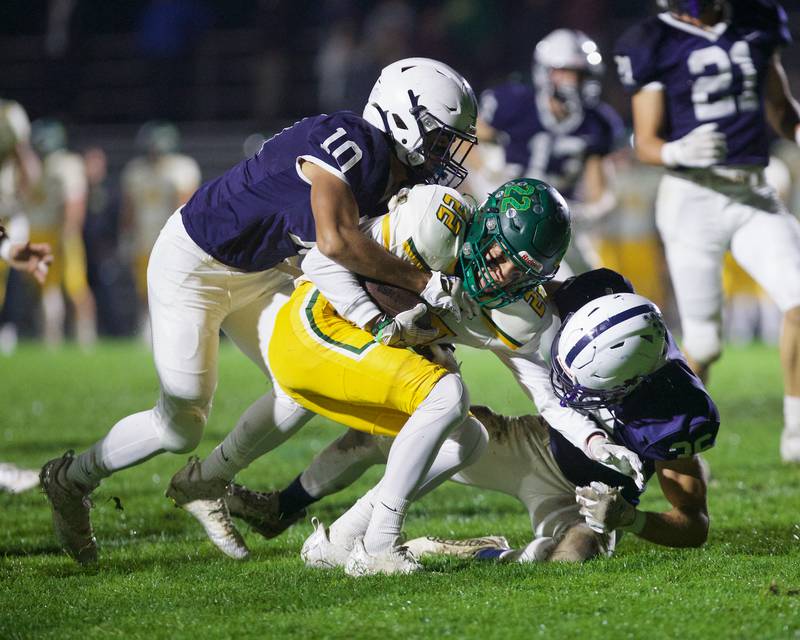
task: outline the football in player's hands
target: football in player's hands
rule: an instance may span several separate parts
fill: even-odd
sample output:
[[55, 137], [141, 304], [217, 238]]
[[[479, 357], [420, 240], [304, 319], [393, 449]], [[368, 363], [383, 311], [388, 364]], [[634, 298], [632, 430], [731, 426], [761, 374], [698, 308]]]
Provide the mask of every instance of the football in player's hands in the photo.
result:
[[[400, 287], [369, 279], [363, 279], [363, 286], [369, 295], [382, 312], [394, 317], [400, 313], [412, 309], [420, 303], [427, 304], [416, 294]], [[432, 328], [430, 307], [428, 311], [420, 318], [415, 321], [416, 326], [427, 329]]]

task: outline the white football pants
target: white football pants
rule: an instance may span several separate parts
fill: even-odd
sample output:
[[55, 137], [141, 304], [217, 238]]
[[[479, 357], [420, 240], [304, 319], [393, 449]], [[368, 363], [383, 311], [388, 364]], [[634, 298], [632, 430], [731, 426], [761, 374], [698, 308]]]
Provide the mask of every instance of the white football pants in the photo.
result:
[[774, 190], [761, 181], [755, 185], [735, 183], [707, 172], [692, 172], [692, 179], [671, 174], [664, 175], [659, 187], [656, 204], [656, 222], [665, 247], [666, 257], [681, 319], [684, 349], [693, 359], [704, 364], [712, 361], [721, 352], [721, 316], [723, 297], [721, 277], [724, 253], [729, 249], [738, 263], [761, 285], [783, 312], [800, 305], [800, 222], [785, 210]]
[[208, 417], [217, 383], [217, 360], [220, 328], [265, 374], [267, 369], [261, 354], [258, 336], [258, 320], [263, 310], [281, 306], [292, 292], [292, 277], [273, 269], [254, 273], [241, 271], [224, 265], [200, 249], [187, 234], [179, 211], [172, 215], [163, 228], [153, 249], [148, 268], [148, 292], [154, 355], [161, 391], [156, 407], [126, 417], [115, 424], [106, 436], [77, 458], [68, 473], [69, 479], [89, 487], [96, 486], [102, 478], [114, 472], [140, 463], [164, 451], [180, 453], [193, 450], [199, 443]]

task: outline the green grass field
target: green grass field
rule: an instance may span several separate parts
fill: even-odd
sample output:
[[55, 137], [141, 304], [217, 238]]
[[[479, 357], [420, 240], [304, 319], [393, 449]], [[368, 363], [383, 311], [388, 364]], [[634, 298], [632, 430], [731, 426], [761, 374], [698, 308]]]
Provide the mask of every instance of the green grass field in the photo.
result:
[[[306, 521], [272, 542], [246, 532], [254, 558], [242, 564], [225, 559], [211, 546], [193, 520], [162, 497], [169, 477], [186, 461], [184, 456], [164, 455], [109, 479], [95, 495], [94, 523], [102, 557], [97, 567], [81, 569], [57, 549], [51, 530], [49, 510], [42, 494], [0, 495], [0, 638], [173, 637], [218, 638], [532, 638], [800, 638], [800, 468], [781, 465], [778, 455], [782, 391], [776, 351], [767, 347], [730, 348], [715, 370], [710, 390], [721, 408], [722, 427], [716, 448], [707, 453], [713, 476], [710, 490], [711, 536], [705, 548], [689, 550], [662, 549], [628, 536], [615, 557], [581, 565], [496, 566], [446, 559], [426, 562], [427, 571], [413, 576], [351, 580], [341, 572], [307, 571], [299, 558], [300, 545], [312, 529]], [[149, 407], [155, 401], [157, 386], [149, 354], [133, 343], [105, 344], [90, 356], [68, 349], [55, 353], [25, 345], [13, 357], [0, 361], [0, 459], [36, 467], [67, 449], [85, 447], [125, 414]], [[517, 545], [530, 539], [527, 515], [514, 499], [447, 484], [414, 506], [406, 526], [409, 535], [469, 536], [501, 532]], [[207, 433], [198, 453], [203, 456], [222, 438], [243, 408], [263, 391], [264, 383], [254, 367], [230, 347], [221, 353], [220, 383]], [[310, 457], [338, 433], [338, 428], [317, 420], [278, 451], [253, 465], [239, 479], [258, 488], [280, 487], [295, 476]], [[471, 352], [461, 354], [472, 398], [507, 413], [527, 412], [526, 400], [494, 358]], [[379, 477], [375, 469], [351, 489], [315, 505], [312, 512], [328, 523]], [[665, 506], [656, 482], [645, 497], [644, 508], [661, 510]]]

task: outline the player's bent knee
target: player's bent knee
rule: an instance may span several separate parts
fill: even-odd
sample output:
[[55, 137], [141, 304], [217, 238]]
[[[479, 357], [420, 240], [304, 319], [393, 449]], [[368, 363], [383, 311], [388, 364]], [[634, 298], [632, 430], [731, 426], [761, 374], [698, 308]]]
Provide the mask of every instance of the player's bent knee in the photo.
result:
[[717, 322], [705, 322], [687, 321], [684, 326], [684, 333], [683, 346], [688, 356], [699, 365], [709, 365], [719, 358], [722, 350], [721, 327]]
[[488, 445], [489, 439], [488, 431], [478, 419], [473, 416], [468, 416], [459, 430], [457, 440], [463, 451], [463, 466], [469, 466], [478, 461], [485, 451]]
[[197, 401], [174, 398], [170, 398], [166, 401], [161, 401], [159, 409], [162, 430], [160, 436], [163, 449], [173, 453], [186, 453], [194, 450], [200, 444], [210, 408], [210, 404], [204, 405]]
[[447, 374], [440, 379], [436, 384], [430, 395], [435, 395], [437, 399], [444, 404], [443, 408], [452, 415], [453, 422], [459, 423], [464, 421], [468, 415], [470, 404], [468, 391], [460, 376], [455, 374]]
[[600, 535], [583, 523], [578, 523], [569, 528], [556, 546], [547, 561], [554, 562], [582, 562], [598, 556], [601, 552], [602, 548]]

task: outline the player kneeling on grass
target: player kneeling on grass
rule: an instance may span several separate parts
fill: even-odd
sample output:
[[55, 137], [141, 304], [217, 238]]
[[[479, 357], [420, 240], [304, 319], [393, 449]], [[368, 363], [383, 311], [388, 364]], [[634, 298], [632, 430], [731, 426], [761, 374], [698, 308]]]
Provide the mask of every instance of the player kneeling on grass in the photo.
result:
[[[598, 430], [584, 451], [574, 446], [542, 416], [505, 417], [485, 407], [472, 407], [472, 413], [485, 425], [491, 438], [486, 452], [476, 463], [452, 476], [454, 481], [516, 496], [528, 510], [535, 539], [522, 549], [510, 549], [504, 539], [495, 537], [460, 540], [421, 538], [406, 543], [414, 554], [439, 553], [525, 562], [548, 560], [579, 561], [614, 551], [618, 531], [629, 531], [649, 541], [673, 547], [698, 546], [705, 542], [708, 533], [707, 476], [698, 453], [713, 446], [719, 426], [718, 411], [698, 378], [694, 375], [665, 326], [659, 310], [648, 300], [635, 294], [627, 279], [605, 268], [570, 279], [551, 296], [564, 322], [552, 344], [552, 387], [565, 404], [591, 418]], [[372, 465], [385, 462], [390, 444], [384, 439], [349, 431], [323, 451], [284, 493], [293, 498], [296, 510], [345, 487]], [[606, 437], [640, 455], [646, 479], [656, 474], [664, 495], [673, 507], [665, 513], [642, 512], [635, 507], [644, 488], [636, 485], [632, 479], [590, 459], [594, 441], [603, 442]]]
[[[561, 404], [549, 383], [549, 368], [538, 352], [540, 335], [554, 324], [540, 284], [553, 276], [569, 241], [569, 212], [561, 196], [551, 187], [537, 180], [516, 180], [499, 187], [473, 217], [461, 194], [444, 187], [418, 186], [394, 199], [387, 215], [365, 226], [364, 230], [392, 253], [423, 267], [461, 275], [478, 312], [457, 322], [451, 315], [417, 317], [424, 313], [413, 296], [406, 302], [411, 311], [398, 311], [402, 291], [380, 296], [380, 285], [367, 284], [373, 300], [356, 277], [312, 249], [302, 265], [312, 282], [302, 282], [276, 317], [262, 316], [261, 339], [269, 344], [268, 361], [286, 411], [293, 415], [318, 413], [369, 434], [394, 436], [383, 481], [329, 529], [315, 522], [315, 532], [304, 545], [302, 555], [309, 566], [324, 567], [344, 565], [349, 573], [412, 571], [420, 566], [396, 545], [408, 504], [478, 457], [485, 444], [485, 431], [475, 418], [464, 418], [469, 401], [460, 377], [416, 353], [389, 345], [453, 342], [493, 351], [511, 370], [542, 412], [582, 449], [597, 429], [587, 417]], [[227, 460], [224, 471], [228, 480], [255, 458], [278, 445], [296, 430], [278, 428], [267, 432], [235, 430], [211, 456]], [[263, 495], [260, 532], [271, 538], [290, 525], [303, 511], [295, 505], [309, 496], [297, 482], [285, 492]], [[594, 438], [593, 455], [635, 476], [638, 457], [605, 438]], [[198, 517], [214, 543], [225, 550], [229, 538], [217, 534], [230, 526], [216, 527]], [[385, 316], [382, 307], [395, 306], [396, 317]], [[439, 344], [430, 347], [442, 354]]]

